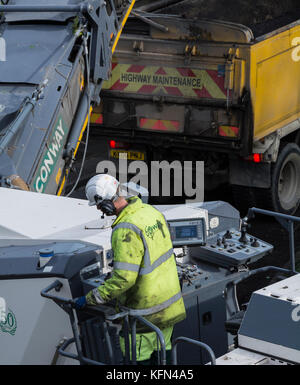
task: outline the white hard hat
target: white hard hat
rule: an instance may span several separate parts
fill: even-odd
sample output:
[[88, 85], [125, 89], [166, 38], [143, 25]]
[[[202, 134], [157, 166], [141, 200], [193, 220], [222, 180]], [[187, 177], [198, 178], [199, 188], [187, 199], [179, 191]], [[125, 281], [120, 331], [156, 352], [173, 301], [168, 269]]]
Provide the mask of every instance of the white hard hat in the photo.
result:
[[116, 196], [119, 185], [119, 183], [113, 176], [106, 174], [98, 174], [91, 178], [86, 185], [85, 191], [87, 199], [89, 200], [89, 205], [92, 206], [97, 204], [102, 201], [107, 199], [112, 201]]

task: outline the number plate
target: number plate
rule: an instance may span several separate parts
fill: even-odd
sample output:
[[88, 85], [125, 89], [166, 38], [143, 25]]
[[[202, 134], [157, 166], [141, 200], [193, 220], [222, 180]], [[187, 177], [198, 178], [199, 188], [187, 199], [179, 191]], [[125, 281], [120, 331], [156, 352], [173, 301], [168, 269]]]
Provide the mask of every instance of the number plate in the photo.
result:
[[125, 159], [126, 155], [128, 160], [144, 160], [145, 158], [145, 154], [141, 152], [135, 151], [116, 150], [110, 150], [110, 155], [112, 158], [121, 159]]

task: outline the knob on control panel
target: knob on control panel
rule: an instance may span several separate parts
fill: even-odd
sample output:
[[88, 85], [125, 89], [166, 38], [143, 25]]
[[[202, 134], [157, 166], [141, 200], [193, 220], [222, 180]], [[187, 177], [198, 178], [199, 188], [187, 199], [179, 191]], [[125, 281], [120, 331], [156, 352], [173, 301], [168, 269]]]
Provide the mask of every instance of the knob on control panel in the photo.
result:
[[261, 244], [257, 241], [256, 237], [251, 244], [252, 247], [259, 247], [260, 245]]

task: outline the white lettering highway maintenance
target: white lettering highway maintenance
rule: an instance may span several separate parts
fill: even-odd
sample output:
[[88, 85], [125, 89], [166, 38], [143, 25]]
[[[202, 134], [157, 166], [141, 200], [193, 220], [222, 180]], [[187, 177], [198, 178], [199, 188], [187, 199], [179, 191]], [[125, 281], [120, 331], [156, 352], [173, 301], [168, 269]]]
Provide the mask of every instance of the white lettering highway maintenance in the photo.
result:
[[138, 83], [151, 85], [156, 86], [188, 87], [189, 87], [202, 89], [203, 85], [202, 77], [180, 77], [165, 75], [153, 75], [130, 73], [121, 73], [120, 79], [121, 83]]

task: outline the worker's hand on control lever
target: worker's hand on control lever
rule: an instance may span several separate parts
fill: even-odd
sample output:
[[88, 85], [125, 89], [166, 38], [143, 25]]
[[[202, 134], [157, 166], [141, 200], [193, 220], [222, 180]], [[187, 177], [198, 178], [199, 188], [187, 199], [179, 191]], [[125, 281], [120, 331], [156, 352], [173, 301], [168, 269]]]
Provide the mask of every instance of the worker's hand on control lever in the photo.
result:
[[88, 293], [85, 298], [86, 298], [87, 304], [92, 305], [100, 305], [106, 303], [106, 302], [101, 296], [98, 290], [98, 288], [95, 288]]
[[87, 293], [87, 295], [85, 296], [78, 297], [74, 299], [75, 305], [76, 310], [82, 310], [87, 305], [95, 305], [104, 304], [106, 301], [103, 300], [99, 293], [98, 288], [96, 288]]
[[82, 296], [74, 299], [75, 304], [75, 308], [76, 310], [80, 310], [84, 308], [87, 304], [87, 301], [85, 296]]

